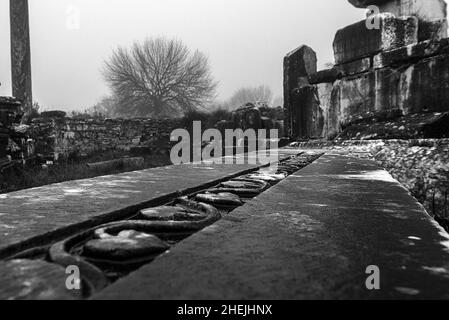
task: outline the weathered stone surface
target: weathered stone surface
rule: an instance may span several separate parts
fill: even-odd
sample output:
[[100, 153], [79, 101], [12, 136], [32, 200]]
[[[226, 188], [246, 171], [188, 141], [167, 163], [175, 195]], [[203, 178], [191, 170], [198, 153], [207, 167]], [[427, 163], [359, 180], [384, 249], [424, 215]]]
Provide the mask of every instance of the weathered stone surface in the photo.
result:
[[294, 119], [299, 110], [296, 109], [300, 108], [295, 97], [295, 90], [303, 86], [308, 84], [308, 77], [317, 72], [317, 60], [316, 53], [309, 47], [304, 45], [287, 54], [284, 59], [284, 99], [285, 123], [285, 127], [288, 137], [296, 134], [292, 131], [295, 126]]
[[[225, 165], [208, 163], [202, 164], [187, 164], [156, 168], [88, 179], [72, 181], [4, 194], [0, 194], [0, 211], [1, 215], [0, 234], [0, 259], [10, 256], [20, 251], [33, 247], [38, 243], [44, 243], [55, 237], [65, 233], [84, 228], [91, 228], [100, 224], [116, 220], [133, 215], [136, 211], [160, 204], [161, 201], [167, 201], [184, 193], [192, 193], [192, 188], [213, 186], [222, 181], [246, 174], [255, 169], [260, 165], [244, 164]], [[297, 151], [280, 149], [278, 158], [282, 159], [297, 153]]]
[[319, 106], [323, 119], [322, 124], [323, 122], [323, 128], [317, 127], [318, 133], [317, 131], [316, 136], [322, 139], [324, 138], [336, 136], [337, 132], [336, 132], [331, 128], [336, 128], [331, 122], [331, 114], [336, 111], [333, 109], [332, 98], [333, 85], [329, 83], [323, 84], [317, 84], [317, 90], [319, 102]]
[[57, 159], [73, 156], [81, 157], [104, 151], [113, 150], [129, 151], [135, 149], [144, 148], [153, 150], [154, 154], [165, 150], [166, 152], [171, 148], [170, 135], [173, 130], [181, 127], [180, 120], [172, 119], [134, 119], [126, 120], [122, 119], [92, 120], [65, 119], [47, 118], [34, 119], [28, 133], [35, 141], [36, 153]]
[[121, 159], [117, 159], [115, 160], [105, 161], [93, 163], [88, 163], [86, 164], [89, 168], [97, 170], [108, 170], [115, 169], [121, 166], [122, 165], [122, 161]]
[[414, 16], [418, 18], [419, 22], [418, 40], [422, 41], [430, 39], [441, 39], [447, 37], [447, 3], [443, 0], [364, 0], [349, 0], [350, 3], [359, 8], [365, 8], [371, 5], [377, 5], [382, 13], [391, 13], [397, 17], [406, 16]]
[[[446, 48], [442, 41], [410, 48], [407, 53], [407, 49], [399, 49], [395, 53], [385, 54], [382, 61], [393, 66], [340, 79], [332, 84], [325, 85], [321, 84], [316, 87], [304, 88], [299, 91], [302, 109], [301, 120], [293, 123], [297, 126], [295, 132], [299, 132], [299, 137], [308, 137], [312, 132], [314, 136], [332, 138], [356, 118], [371, 112], [386, 112], [390, 110], [399, 110], [405, 115], [426, 112], [444, 112], [449, 111], [449, 54], [443, 54], [424, 59], [416, 62], [422, 52], [443, 52], [442, 48]], [[416, 63], [401, 66], [404, 59]]]
[[[412, 193], [415, 198], [423, 204], [429, 214], [441, 217], [447, 217], [448, 211], [448, 202], [447, 193], [449, 189], [449, 139], [421, 139], [417, 140], [387, 140], [381, 143], [374, 141], [368, 145], [362, 148], [372, 153], [375, 160], [389, 171], [393, 176], [397, 180]], [[447, 225], [445, 230], [449, 232]]]
[[373, 60], [373, 66], [375, 69], [384, 68], [390, 66], [399, 66], [399, 65], [417, 61], [425, 58], [440, 55], [449, 55], [449, 39], [444, 39], [437, 41], [432, 41], [430, 40], [421, 42], [417, 44], [413, 44], [408, 46], [389, 51], [382, 52], [375, 56]]
[[287, 54], [284, 60], [284, 65], [288, 71], [287, 76], [287, 81], [291, 81], [293, 88], [297, 88], [301, 86], [303, 80], [306, 85], [308, 83], [307, 78], [310, 74], [316, 73], [317, 69], [317, 60], [315, 51], [309, 47], [304, 45], [293, 51]]
[[243, 203], [239, 196], [231, 193], [208, 193], [204, 194], [198, 194], [195, 198], [195, 200], [201, 202], [210, 204], [214, 205], [215, 204], [223, 205], [238, 206], [243, 205]]
[[370, 57], [366, 57], [368, 58], [364, 58], [351, 62], [338, 65], [338, 67], [341, 71], [342, 76], [349, 76], [358, 74], [370, 71], [370, 70], [372, 66], [372, 58]]
[[40, 113], [40, 117], [43, 118], [49, 118], [62, 119], [66, 117], [67, 115], [68, 114], [64, 111], [54, 110], [50, 111], [45, 111]]
[[420, 41], [424, 41], [429, 39], [436, 40], [447, 38], [448, 34], [448, 23], [447, 19], [442, 19], [444, 20], [437, 20], [429, 22], [420, 22], [419, 26], [418, 39]]
[[[176, 246], [167, 254], [125, 278], [118, 281], [104, 291], [94, 296], [93, 299], [257, 299], [427, 299], [444, 299], [449, 297], [447, 234], [433, 222], [419, 203], [396, 181], [385, 171], [370, 161], [335, 155], [325, 155], [313, 164], [284, 180], [246, 205], [237, 209], [227, 217]], [[381, 290], [366, 290], [366, 267], [373, 264], [379, 266], [382, 275]]]
[[16, 98], [14, 97], [0, 96], [0, 106], [3, 108], [11, 107], [15, 107], [17, 108], [21, 106], [21, 102]]
[[143, 167], [144, 165], [145, 159], [142, 157], [130, 157], [128, 158], [123, 158], [122, 160], [123, 166], [128, 167]]
[[258, 195], [268, 188], [269, 184], [263, 181], [254, 181], [256, 180], [248, 181], [244, 181], [236, 179], [234, 180], [226, 181], [219, 184], [217, 187], [209, 189], [209, 192], [216, 193], [233, 193], [241, 197], [253, 197]]
[[291, 137], [309, 138], [316, 137], [317, 132], [320, 132], [323, 125], [322, 121], [323, 117], [319, 102], [317, 98], [317, 87], [309, 85], [296, 90], [293, 102], [296, 107], [291, 110], [291, 124], [292, 126]]
[[447, 3], [443, 0], [394, 0], [392, 1], [388, 1], [383, 4], [379, 6], [382, 12], [389, 12], [397, 16], [414, 16], [418, 17], [421, 21], [431, 21], [443, 19], [447, 18]]
[[339, 30], [336, 34], [333, 45], [336, 65], [354, 61], [362, 58], [372, 56], [382, 51], [401, 47], [418, 42], [417, 34], [418, 28], [418, 23], [416, 17], [403, 17], [397, 18], [390, 14], [379, 14], [380, 24], [380, 28], [369, 30], [366, 26], [366, 21], [364, 20]]
[[7, 154], [7, 150], [9, 138], [9, 130], [5, 128], [0, 128], [0, 162], [1, 162], [6, 158]]
[[124, 158], [107, 161], [98, 162], [94, 163], [87, 163], [87, 167], [101, 171], [114, 169], [122, 167], [134, 167], [138, 168], [138, 167], [142, 168], [144, 165], [144, 158], [142, 157], [132, 157], [128, 158]]
[[[309, 75], [309, 85], [300, 86], [291, 98], [292, 104], [287, 106], [289, 128], [288, 135], [292, 138], [333, 138], [355, 118], [367, 113], [380, 111], [399, 110], [405, 115], [424, 112], [449, 112], [449, 39], [440, 39], [439, 29], [447, 30], [446, 11], [446, 4], [439, 0], [423, 1], [413, 0], [376, 1], [349, 1], [359, 8], [371, 5], [380, 6], [381, 13], [375, 17], [380, 19], [380, 29], [368, 30], [365, 19], [338, 31], [335, 37], [334, 46], [336, 65], [333, 69], [323, 71]], [[429, 38], [433, 40], [417, 41]]]
[[0, 262], [0, 300], [73, 300], [82, 298], [81, 290], [68, 290], [66, 287], [67, 274], [65, 273], [65, 269], [57, 265], [48, 263], [43, 261], [25, 260], [11, 260], [13, 261]]
[[162, 206], [158, 207], [145, 209], [140, 211], [140, 215], [141, 215], [143, 219], [153, 221], [191, 221], [204, 219], [208, 215], [204, 212], [191, 210], [189, 210], [183, 207], [175, 206]]
[[330, 68], [332, 69], [321, 70], [316, 73], [309, 76], [309, 83], [311, 84], [328, 83], [332, 83], [341, 78], [342, 77], [342, 73], [340, 69], [338, 68]]
[[370, 72], [357, 76], [345, 78], [336, 82], [332, 89], [330, 107], [328, 118], [325, 122], [329, 123], [329, 133], [328, 137], [334, 137], [344, 127], [353, 121], [353, 119], [370, 112], [393, 109], [397, 107], [398, 74], [391, 70], [387, 69], [383, 69], [375, 72]]
[[405, 114], [424, 112], [442, 112], [449, 111], [449, 55], [442, 55], [426, 59], [421, 61], [416, 64], [411, 66], [400, 73], [400, 77], [399, 88], [397, 92], [397, 106], [403, 110]]
[[230, 188], [260, 188], [260, 185], [254, 182], [240, 181], [236, 180], [232, 180], [230, 181], [224, 182], [220, 184], [221, 187]]
[[[449, 187], [449, 139], [427, 139], [395, 140], [382, 140], [310, 141], [292, 143], [293, 148], [308, 149], [333, 150], [329, 152], [343, 152], [358, 157], [374, 160], [384, 168], [396, 179], [411, 192], [414, 197], [424, 206], [429, 214], [441, 217], [447, 216], [448, 205], [447, 194]], [[415, 115], [419, 118], [426, 115]], [[445, 229], [449, 232], [449, 225]]]
[[443, 0], [349, 0], [350, 3], [359, 8], [366, 8], [371, 5], [375, 5], [378, 6], [381, 12], [387, 12], [393, 14], [398, 17], [401, 16], [415, 16], [424, 21], [429, 21], [445, 19], [447, 15], [447, 3]]
[[449, 138], [449, 113], [423, 113], [421, 114], [414, 114], [394, 119], [381, 121], [371, 118], [352, 124], [341, 133], [337, 138], [342, 141], [349, 140], [370, 140], [393, 139], [438, 139]]
[[323, 137], [332, 138], [355, 118], [366, 113], [377, 111], [385, 111], [397, 109], [401, 110], [404, 115], [423, 112], [442, 112], [449, 111], [449, 74], [449, 55], [442, 55], [423, 60], [410, 66], [398, 68], [384, 68], [351, 77], [346, 77], [331, 84], [321, 84], [315, 87], [305, 87], [298, 91], [298, 98], [301, 102], [300, 113], [294, 122], [295, 126], [296, 137]]
[[95, 258], [115, 260], [121, 261], [121, 260], [141, 257], [147, 255], [158, 254], [169, 249], [169, 245], [164, 242], [157, 237], [156, 236], [132, 230], [126, 230], [121, 232], [116, 236], [111, 236], [100, 239], [91, 240], [86, 243], [83, 248], [83, 254], [89, 257]]
[[12, 89], [14, 96], [21, 100], [24, 110], [30, 110], [33, 104], [32, 93], [31, 60], [29, 23], [28, 4], [28, 0], [10, 0], [11, 48]]
[[11, 97], [0, 97], [0, 127], [8, 128], [12, 128], [14, 124], [20, 123], [23, 112], [22, 113], [21, 107], [22, 105], [20, 101], [15, 98]]
[[336, 117], [338, 118], [337, 130], [339, 130], [341, 126], [346, 124], [352, 116], [375, 110], [376, 96], [376, 76], [374, 72], [370, 72], [353, 78], [345, 78], [339, 81], [335, 84], [334, 89], [339, 91], [338, 96], [338, 101], [334, 100], [332, 102], [338, 109]]
[[12, 153], [9, 147], [10, 138], [12, 137], [15, 132], [15, 127], [21, 120], [23, 113], [21, 106], [22, 105], [20, 101], [13, 97], [0, 97], [0, 166], [5, 163], [8, 163], [9, 161], [6, 157]]
[[272, 174], [260, 172], [259, 173], [251, 174], [243, 177], [246, 178], [260, 180], [265, 181], [271, 183], [276, 183], [286, 178], [285, 174]]
[[348, 121], [348, 125], [356, 124], [364, 122], [380, 122], [394, 120], [404, 116], [402, 109], [388, 109], [390, 110], [370, 111], [359, 114], [355, 114], [350, 117]]

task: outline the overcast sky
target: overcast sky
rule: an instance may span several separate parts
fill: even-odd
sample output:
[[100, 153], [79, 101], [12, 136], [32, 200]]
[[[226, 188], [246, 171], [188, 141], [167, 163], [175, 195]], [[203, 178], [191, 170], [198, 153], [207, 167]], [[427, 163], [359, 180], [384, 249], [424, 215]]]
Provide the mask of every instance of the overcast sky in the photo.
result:
[[[82, 110], [94, 104], [109, 91], [99, 72], [103, 62], [117, 45], [129, 45], [134, 41], [160, 35], [177, 38], [184, 41], [190, 48], [202, 51], [209, 56], [213, 74], [219, 83], [218, 93], [220, 99], [226, 99], [239, 87], [265, 84], [271, 87], [277, 96], [282, 94], [282, 63], [284, 55], [302, 44], [307, 44], [317, 51], [320, 66], [332, 61], [332, 40], [337, 29], [363, 19], [364, 11], [353, 7], [344, 0], [103, 0], [29, 0], [32, 50], [33, 98], [47, 109]], [[11, 95], [9, 43], [9, 0], [0, 0], [0, 95]], [[77, 28], [77, 11], [79, 11], [79, 28]]]

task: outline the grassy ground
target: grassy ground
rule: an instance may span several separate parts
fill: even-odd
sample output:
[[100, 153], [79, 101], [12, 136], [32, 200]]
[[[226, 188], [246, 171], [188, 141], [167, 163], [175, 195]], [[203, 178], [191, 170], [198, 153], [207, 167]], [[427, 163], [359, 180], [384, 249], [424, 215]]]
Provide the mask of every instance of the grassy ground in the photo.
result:
[[130, 154], [110, 152], [100, 154], [84, 159], [74, 159], [52, 165], [45, 169], [40, 166], [17, 168], [5, 173], [0, 181], [0, 193], [4, 193], [67, 181], [89, 178], [105, 175], [114, 174], [170, 165], [170, 160], [168, 155], [138, 155], [144, 157], [145, 161], [143, 166], [118, 166], [108, 169], [89, 168], [86, 163], [105, 161], [122, 158], [124, 156], [138, 156]]

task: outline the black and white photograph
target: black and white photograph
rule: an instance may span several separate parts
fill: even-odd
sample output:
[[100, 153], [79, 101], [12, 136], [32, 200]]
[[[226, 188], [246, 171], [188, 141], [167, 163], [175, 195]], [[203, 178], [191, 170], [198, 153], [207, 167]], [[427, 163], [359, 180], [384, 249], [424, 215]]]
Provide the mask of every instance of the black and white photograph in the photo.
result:
[[449, 30], [445, 0], [0, 0], [0, 303], [11, 300], [46, 301], [145, 301], [142, 306], [157, 309], [166, 319], [269, 319], [280, 316], [281, 310], [308, 301], [449, 301]]

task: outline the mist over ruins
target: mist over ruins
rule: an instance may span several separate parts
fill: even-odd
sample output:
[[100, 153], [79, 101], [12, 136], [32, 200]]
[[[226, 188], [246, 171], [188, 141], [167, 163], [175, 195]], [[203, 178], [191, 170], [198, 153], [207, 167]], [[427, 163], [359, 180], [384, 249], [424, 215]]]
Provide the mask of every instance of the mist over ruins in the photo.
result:
[[[33, 74], [41, 45], [34, 43], [33, 19], [37, 16], [28, 0], [9, 0], [9, 37], [0, 37], [1, 43], [10, 43], [10, 70], [2, 70], [0, 82], [10, 84], [10, 92], [0, 98], [0, 300], [308, 300], [449, 299], [449, 44], [446, 0], [321, 0], [348, 12], [356, 9], [361, 19], [335, 29], [333, 42], [325, 43], [333, 56], [333, 63], [317, 59], [326, 55], [309, 43], [296, 43], [273, 62], [271, 50], [255, 50], [235, 58], [243, 64], [264, 60], [258, 68], [275, 68], [284, 80], [275, 86], [266, 78], [256, 85], [248, 80], [241, 66], [229, 95], [229, 84], [215, 74], [238, 67], [217, 64], [218, 41], [202, 51], [180, 36], [148, 30], [145, 38], [130, 37], [127, 45], [105, 31], [111, 49], [97, 68], [98, 79], [108, 90], [108, 95], [99, 95], [96, 103], [71, 110], [42, 105], [35, 97], [42, 96], [40, 77]], [[272, 21], [254, 20], [247, 24], [247, 45], [262, 33], [272, 48], [282, 43], [267, 28], [278, 23], [284, 38], [312, 39], [319, 30], [288, 29], [275, 12], [288, 10], [289, 0], [260, 2], [273, 11]], [[67, 9], [66, 27], [77, 29], [83, 1], [74, 1]], [[229, 315], [271, 315], [270, 304], [257, 307], [225, 310]], [[214, 310], [189, 307], [186, 303], [176, 311], [178, 315], [213, 315]], [[225, 41], [233, 28], [231, 18], [216, 36], [230, 51], [233, 43]], [[185, 0], [205, 15], [214, 15], [213, 9], [194, 0]], [[314, 5], [303, 0], [302, 10], [319, 18]], [[211, 31], [198, 20], [191, 19], [200, 29], [197, 39]], [[55, 86], [71, 85], [74, 79], [54, 78]], [[324, 31], [339, 19], [335, 11], [335, 21], [322, 21]], [[136, 16], [129, 27], [140, 27]], [[80, 77], [80, 86], [91, 79]], [[217, 10], [226, 5], [216, 0]], [[153, 2], [154, 10], [165, 5]], [[181, 8], [173, 5], [174, 17]], [[149, 9], [142, 3], [138, 10]]]

